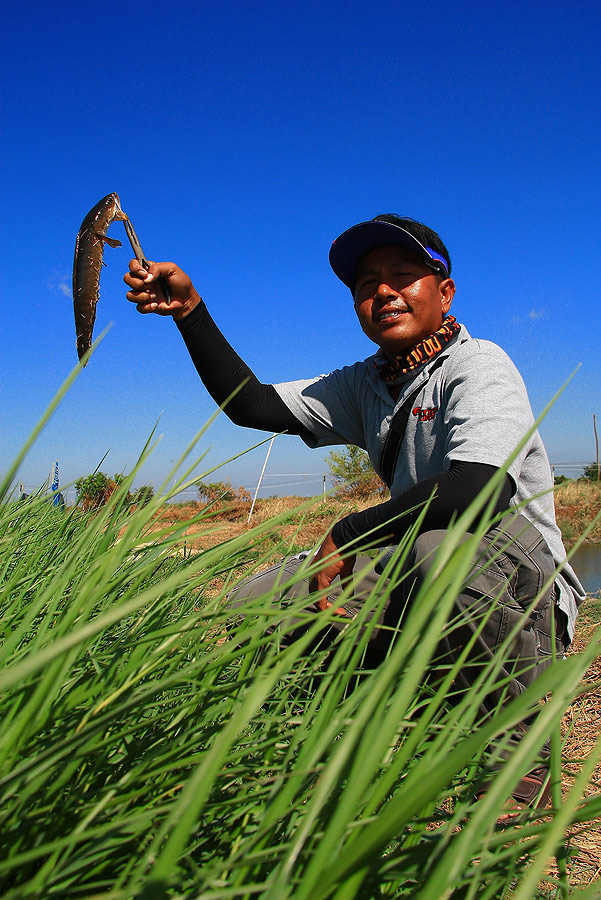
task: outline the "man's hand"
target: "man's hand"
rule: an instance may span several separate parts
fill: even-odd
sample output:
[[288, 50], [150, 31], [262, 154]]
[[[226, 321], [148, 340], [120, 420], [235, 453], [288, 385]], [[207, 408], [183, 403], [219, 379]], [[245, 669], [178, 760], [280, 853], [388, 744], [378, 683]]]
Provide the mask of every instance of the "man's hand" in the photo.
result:
[[[338, 553], [338, 548], [334, 542], [331, 533], [329, 533], [314, 557], [313, 562], [318, 562], [323, 559], [328, 561], [310, 581], [309, 586], [311, 592], [318, 592], [322, 595], [316, 603], [317, 609], [324, 610], [332, 606], [326, 597], [334, 579], [339, 575], [343, 584], [352, 574], [356, 558], [355, 554], [342, 558]], [[346, 616], [346, 611], [340, 607], [336, 610], [336, 614]]]
[[[124, 277], [124, 282], [130, 289], [127, 293], [127, 299], [137, 305], [137, 311], [143, 314], [152, 313], [164, 316], [172, 316], [174, 320], [180, 320], [190, 313], [201, 300], [190, 279], [178, 266], [171, 262], [151, 263], [148, 272], [141, 266], [138, 260], [134, 259], [129, 262], [129, 271]], [[160, 277], [168, 283], [171, 293], [171, 302], [168, 306], [159, 282]]]

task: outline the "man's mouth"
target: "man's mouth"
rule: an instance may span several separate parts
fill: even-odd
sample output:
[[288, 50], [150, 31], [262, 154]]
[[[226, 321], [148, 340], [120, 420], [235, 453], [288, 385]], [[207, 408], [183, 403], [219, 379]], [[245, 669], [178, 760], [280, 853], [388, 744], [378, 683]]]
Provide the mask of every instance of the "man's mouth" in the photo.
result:
[[409, 311], [405, 308], [404, 308], [382, 310], [376, 317], [376, 321], [381, 322], [392, 321], [407, 313]]

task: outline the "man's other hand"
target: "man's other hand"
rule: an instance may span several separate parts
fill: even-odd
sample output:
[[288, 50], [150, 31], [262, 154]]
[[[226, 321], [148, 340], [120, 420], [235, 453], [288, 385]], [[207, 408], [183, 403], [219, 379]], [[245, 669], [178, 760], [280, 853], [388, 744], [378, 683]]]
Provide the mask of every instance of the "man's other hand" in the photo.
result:
[[[356, 554], [346, 555], [344, 559], [338, 554], [338, 548], [334, 542], [331, 533], [329, 533], [314, 557], [313, 562], [325, 561], [319, 572], [311, 578], [309, 585], [311, 592], [322, 594], [316, 603], [317, 609], [324, 610], [332, 606], [327, 597], [331, 584], [338, 575], [343, 585], [351, 577], [356, 558]], [[346, 611], [340, 607], [336, 610], [336, 614], [346, 616]]]

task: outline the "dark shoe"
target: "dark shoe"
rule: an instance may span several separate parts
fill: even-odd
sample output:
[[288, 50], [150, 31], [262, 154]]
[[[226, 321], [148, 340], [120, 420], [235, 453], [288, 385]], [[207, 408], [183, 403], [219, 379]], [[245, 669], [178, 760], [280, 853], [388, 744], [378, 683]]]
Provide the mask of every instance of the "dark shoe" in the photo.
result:
[[551, 797], [550, 775], [548, 765], [542, 765], [528, 772], [518, 783], [504, 807], [505, 811], [497, 820], [497, 825], [511, 824], [518, 820], [522, 811], [527, 809], [544, 808], [548, 805]]
[[[510, 797], [504, 805], [504, 810], [498, 818], [496, 824], [501, 827], [514, 824], [519, 820], [522, 812], [529, 809], [544, 808], [548, 805], [551, 795], [549, 769], [547, 765], [541, 765], [532, 770], [523, 777], [512, 791]], [[482, 789], [477, 795], [478, 800], [487, 792]]]

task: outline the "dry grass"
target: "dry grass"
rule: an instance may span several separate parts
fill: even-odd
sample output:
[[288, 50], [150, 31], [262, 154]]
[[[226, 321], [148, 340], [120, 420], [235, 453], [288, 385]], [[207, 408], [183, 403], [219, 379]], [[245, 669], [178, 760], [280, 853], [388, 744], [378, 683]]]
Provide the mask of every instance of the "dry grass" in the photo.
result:
[[[204, 517], [202, 523], [191, 522], [186, 538], [187, 550], [196, 552], [244, 533], [253, 526], [285, 513], [290, 512], [290, 521], [278, 529], [278, 540], [273, 539], [274, 560], [281, 558], [284, 554], [317, 547], [335, 520], [348, 514], [365, 508], [377, 501], [367, 499], [355, 501], [327, 499], [325, 503], [317, 499], [308, 504], [307, 498], [293, 496], [258, 499], [249, 526], [248, 519], [250, 503], [217, 503], [210, 506], [212, 514], [210, 518]], [[206, 508], [204, 504], [194, 502], [190, 503], [166, 505], [157, 522], [157, 528], [161, 523], [190, 521]]]
[[[562, 730], [565, 742], [564, 761], [563, 794], [568, 792], [580, 767], [579, 761], [587, 759], [601, 734], [601, 658], [597, 658], [587, 672], [585, 681], [591, 688], [581, 695], [567, 711], [563, 719]], [[567, 835], [566, 843], [573, 857], [570, 869], [570, 883], [574, 885], [588, 884], [601, 875], [601, 819], [579, 826]], [[589, 598], [583, 606], [577, 624], [575, 638], [570, 652], [576, 653], [582, 650], [590, 640], [594, 631], [601, 627], [601, 599]], [[587, 790], [588, 795], [601, 793], [601, 764], [598, 763]]]
[[[252, 524], [259, 524], [288, 510], [291, 515], [290, 523], [280, 529], [281, 543], [275, 553], [294, 552], [316, 546], [335, 520], [349, 513], [381, 502], [381, 498], [377, 497], [355, 500], [344, 500], [328, 498], [325, 503], [316, 498], [312, 507], [306, 508], [307, 498], [289, 496], [258, 499], [253, 513]], [[601, 509], [601, 484], [587, 481], [570, 481], [556, 487], [555, 498], [557, 519], [567, 546], [573, 542]], [[246, 531], [250, 503], [215, 503], [211, 507], [213, 514], [208, 532], [206, 518], [201, 526], [192, 523], [188, 535], [188, 548], [194, 550], [202, 549]], [[197, 501], [187, 503], [166, 505], [159, 519], [165, 522], [181, 522], [192, 519], [206, 507]], [[588, 538], [589, 542], [601, 543], [601, 519]]]
[[[573, 480], [557, 486], [555, 490], [555, 502], [557, 521], [566, 543], [570, 544], [580, 535], [591, 521], [601, 511], [601, 483], [582, 480]], [[601, 543], [601, 520], [599, 520], [588, 538], [588, 542]]]
[[[601, 510], [601, 483], [582, 480], [572, 480], [555, 487], [555, 503], [557, 520], [566, 544], [572, 543]], [[375, 496], [357, 500], [345, 500], [329, 498], [324, 503], [317, 499], [311, 509], [298, 516], [296, 520], [302, 519], [304, 529], [311, 523], [319, 523], [319, 529], [308, 528], [306, 532], [308, 538], [313, 537], [317, 529], [322, 536], [334, 520], [349, 513], [382, 502], [382, 497]], [[257, 501], [251, 521], [256, 524], [287, 511], [293, 512], [306, 502], [306, 498], [294, 496], [261, 498]], [[229, 522], [236, 523], [242, 528], [246, 527], [250, 504], [242, 502], [213, 504], [211, 508], [215, 515], [215, 523]], [[165, 522], [183, 521], [191, 519], [204, 509], [205, 505], [198, 502], [165, 505], [161, 518]], [[586, 540], [592, 543], [601, 543], [601, 519]]]

